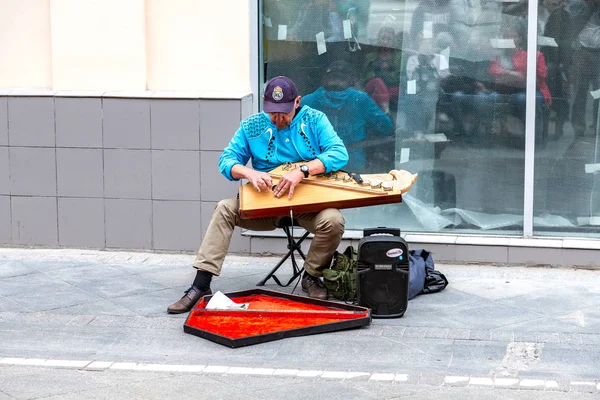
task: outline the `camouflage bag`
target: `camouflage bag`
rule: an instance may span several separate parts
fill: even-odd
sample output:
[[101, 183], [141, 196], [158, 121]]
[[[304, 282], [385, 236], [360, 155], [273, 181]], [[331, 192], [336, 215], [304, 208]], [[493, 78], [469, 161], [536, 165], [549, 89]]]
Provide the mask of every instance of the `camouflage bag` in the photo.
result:
[[348, 301], [355, 300], [357, 296], [356, 274], [357, 268], [357, 250], [349, 245], [343, 253], [335, 251], [331, 267], [323, 270], [323, 282], [328, 291], [329, 295], [339, 300]]

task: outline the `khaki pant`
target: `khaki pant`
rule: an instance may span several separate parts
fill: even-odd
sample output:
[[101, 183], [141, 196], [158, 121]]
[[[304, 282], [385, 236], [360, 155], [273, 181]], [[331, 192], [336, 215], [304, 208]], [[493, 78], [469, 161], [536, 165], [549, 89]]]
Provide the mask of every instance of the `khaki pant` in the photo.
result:
[[[267, 231], [276, 229], [279, 222], [283, 217], [270, 217], [251, 219], [241, 219], [239, 212], [239, 202], [236, 198], [221, 200], [216, 207], [194, 263], [195, 268], [207, 271], [219, 276], [228, 249], [235, 226], [257, 231]], [[334, 253], [337, 249], [344, 232], [344, 218], [339, 210], [330, 208], [317, 213], [310, 213], [294, 215], [294, 220], [305, 229], [314, 235], [304, 265], [305, 271], [314, 276], [322, 276], [322, 270], [328, 266]]]

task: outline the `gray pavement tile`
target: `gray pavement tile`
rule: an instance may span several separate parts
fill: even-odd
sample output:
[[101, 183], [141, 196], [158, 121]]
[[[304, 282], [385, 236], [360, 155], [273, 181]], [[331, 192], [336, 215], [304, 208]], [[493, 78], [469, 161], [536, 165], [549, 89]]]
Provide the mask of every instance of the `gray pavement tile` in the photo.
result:
[[407, 327], [404, 333], [403, 337], [407, 339], [420, 338], [424, 338], [426, 337], [427, 329], [429, 328], [421, 327]]
[[523, 331], [517, 331], [515, 332], [514, 333], [514, 341], [517, 342], [536, 342], [537, 338], [537, 333], [535, 332]]
[[180, 271], [166, 270], [163, 269], [158, 271], [148, 272], [140, 272], [138, 276], [142, 276], [147, 279], [151, 280], [160, 284], [167, 287], [189, 287], [193, 281], [196, 275], [193, 268], [189, 268], [184, 272]]
[[426, 385], [431, 386], [441, 386], [444, 382], [445, 377], [444, 374], [437, 374], [424, 372], [419, 374], [418, 380], [418, 384]]
[[[246, 398], [244, 399], [273, 398], [277, 397], [263, 397], [262, 390], [272, 390], [276, 393], [287, 394], [286, 389], [272, 381], [271, 388], [263, 388], [257, 384], [258, 388], [254, 387], [254, 382], [261, 381], [258, 377], [242, 388], [234, 384], [241, 378], [237, 376], [231, 376], [223, 382], [215, 379], [217, 375], [166, 374], [154, 374], [147, 378], [141, 378], [148, 373], [140, 372], [125, 372], [119, 371], [120, 378], [118, 382], [112, 383], [100, 388], [72, 393], [56, 398], [65, 399], [129, 399], [140, 398], [161, 400], [175, 398], [198, 398], [225, 399]], [[107, 375], [116, 375], [117, 371], [107, 371]]]
[[420, 312], [417, 310], [413, 311], [410, 302], [404, 315], [400, 318], [385, 319], [385, 325], [396, 325], [420, 327], [445, 328], [454, 329], [468, 329], [472, 327], [458, 320], [444, 317], [447, 313], [443, 311], [435, 312]]
[[490, 340], [494, 341], [511, 342], [515, 340], [515, 333], [511, 331], [505, 331], [499, 330], [497, 331], [494, 330], [490, 331], [491, 336]]
[[580, 333], [582, 334], [579, 334], [581, 342], [584, 345], [600, 345], [600, 334], [596, 333], [592, 334]]
[[201, 354], [197, 354], [204, 344], [204, 339], [183, 333], [183, 323], [179, 332], [172, 330], [159, 330], [132, 328], [127, 328], [112, 342], [98, 351], [95, 356], [100, 359], [123, 361], [142, 362], [152, 362], [167, 363], [171, 363], [173, 359], [188, 360], [183, 364], [207, 364], [207, 362]]
[[[62, 328], [75, 318], [80, 317], [78, 316], [66, 314], [59, 314], [52, 312], [46, 312], [42, 311], [40, 312], [21, 313], [3, 324], [3, 326], [9, 329], [19, 330], [23, 330], [42, 327], [46, 329]], [[87, 316], [91, 319], [94, 316]]]
[[469, 334], [469, 340], [482, 341], [490, 341], [492, 336], [491, 331], [487, 330], [477, 329], [472, 329]]
[[551, 317], [540, 317], [529, 320], [506, 325], [497, 329], [505, 331], [510, 330], [515, 332], [519, 331], [536, 332], [556, 333], [561, 332], [570, 332], [574, 333], [582, 331], [584, 329], [573, 324], [563, 322]]
[[558, 286], [550, 288], [552, 290], [538, 290], [508, 299], [498, 300], [499, 303], [521, 309], [535, 312], [549, 316], [559, 316], [573, 313], [591, 306], [600, 304], [600, 292], [592, 290], [579, 286]]
[[[69, 260], [43, 259], [32, 259], [25, 258], [18, 260], [23, 264], [37, 271], [42, 272], [47, 272], [54, 271], [66, 268], [70, 269], [89, 265], [94, 263], [88, 261]], [[97, 265], [103, 265], [100, 263], [95, 263]]]
[[181, 298], [184, 294], [182, 290], [170, 289], [164, 289], [151, 292], [146, 292], [129, 296], [118, 297], [111, 300], [117, 305], [123, 307], [134, 312], [139, 315], [161, 315], [165, 314], [168, 306]]
[[[146, 274], [151, 273], [166, 272], [170, 272], [176, 274], [181, 273], [182, 269], [180, 266], [166, 265], [162, 265], [134, 263], [111, 263], [107, 264], [101, 264], [122, 272], [122, 273], [131, 275]], [[193, 269], [190, 265], [188, 268]], [[192, 277], [196, 274], [194, 273]]]
[[[560, 334], [556, 332], [552, 333], [544, 332], [538, 332], [536, 335], [536, 342], [543, 343], [559, 343], [560, 341]], [[593, 343], [589, 343], [587, 344], [591, 344]]]
[[466, 325], [471, 328], [484, 329], [488, 329], [504, 327], [508, 325], [531, 320], [540, 317], [537, 313], [525, 311], [512, 307], [496, 303], [486, 303], [482, 304], [474, 304], [456, 307], [445, 311], [434, 312], [429, 315], [430, 318], [442, 317], [446, 319], [453, 320]]
[[450, 328], [448, 332], [447, 338], [450, 339], [462, 339], [466, 340], [469, 339], [470, 335], [470, 329]]
[[18, 261], [14, 260], [4, 260], [0, 259], [0, 279], [10, 277], [30, 274], [33, 273], [38, 273], [40, 272]]
[[52, 284], [47, 286], [43, 285], [32, 288], [29, 290], [23, 290], [22, 292], [8, 296], [8, 298], [23, 306], [35, 311], [52, 310], [97, 301], [98, 297], [95, 295], [64, 283], [60, 282], [59, 284]]
[[[381, 336], [389, 338], [399, 339], [403, 338], [404, 334], [406, 331], [407, 327], [403, 326], [396, 326], [382, 325], [378, 325], [382, 327], [382, 331]], [[377, 323], [381, 321], [387, 321], [385, 320], [373, 320], [371, 326], [378, 326]]]
[[182, 330], [187, 314], [182, 314], [180, 315], [168, 315], [164, 317], [122, 316], [109, 315], [97, 316], [90, 323], [91, 326], [98, 326], [142, 329], [151, 330], [158, 330], [169, 329]]
[[59, 313], [77, 315], [77, 314], [103, 316], [128, 316], [128, 317], [136, 315], [136, 313], [126, 308], [115, 304], [109, 300], [102, 299], [97, 301], [60, 308], [52, 310], [53, 313]]
[[69, 371], [69, 372], [44, 368], [15, 368], [8, 370], [1, 369], [4, 378], [0, 384], [0, 391], [8, 394], [14, 398], [24, 399], [28, 399], [66, 394], [72, 392], [96, 387], [95, 377], [91, 374], [83, 374], [78, 371]]
[[42, 287], [48, 287], [64, 285], [65, 284], [44, 274], [32, 274], [16, 276], [12, 277], [2, 278], [0, 288], [0, 295], [7, 297], [13, 296], [13, 295], [25, 292], [34, 291]]
[[475, 295], [485, 299], [492, 300], [506, 299], [519, 296], [530, 293], [536, 290], [550, 292], [552, 288], [562, 284], [558, 281], [518, 279], [513, 277], [509, 278], [494, 277], [492, 278], [482, 278], [472, 281], [459, 282], [451, 286], [456, 290]]
[[590, 332], [600, 332], [600, 308], [596, 306], [590, 306], [592, 307], [580, 308], [575, 311], [568, 314], [558, 315], [554, 317], [556, 319], [562, 322], [575, 325], [581, 328], [581, 331]]
[[89, 265], [74, 266], [69, 268], [62, 268], [57, 270], [45, 272], [47, 275], [59, 280], [75, 285], [85, 282], [101, 279], [111, 279], [115, 277], [121, 277], [127, 274], [127, 272], [121, 269], [106, 265], [96, 264], [91, 264]]
[[[15, 397], [20, 398], [78, 399], [120, 399], [143, 398], [148, 399], [173, 398], [165, 393], [168, 389], [173, 390], [169, 383], [172, 378], [175, 384], [190, 388], [190, 392], [182, 391], [193, 397], [197, 397], [200, 387], [208, 382], [214, 383], [211, 378], [207, 376], [186, 374], [178, 376], [177, 374], [156, 372], [104, 371], [100, 372], [65, 369], [55, 369], [35, 367], [18, 367], [11, 370], [11, 381], [7, 383], [7, 393], [14, 393]], [[8, 371], [4, 367], [0, 367], [0, 374]], [[186, 386], [184, 379], [190, 380]], [[0, 391], [5, 386], [0, 383]], [[130, 391], [126, 388], [134, 388]]]
[[426, 332], [425, 331], [425, 336], [426, 338], [435, 339], [446, 339], [448, 336], [449, 329], [445, 328], [428, 328]]
[[131, 296], [138, 294], [143, 294], [150, 296], [154, 292], [166, 289], [165, 286], [140, 276], [136, 275], [128, 275], [115, 278], [111, 277], [106, 279], [96, 278], [74, 283], [74, 285], [81, 289], [94, 294], [101, 298], [108, 299], [113, 299], [118, 297]]
[[[369, 325], [364, 327], [359, 330], [358, 335], [361, 336], [382, 336], [384, 331], [384, 327], [382, 326], [375, 326], [372, 324]], [[398, 336], [401, 337], [402, 335], [402, 331], [399, 331], [400, 335]]]
[[507, 347], [506, 343], [486, 341], [469, 341], [457, 340], [454, 341], [451, 361], [448, 365], [447, 374], [459, 376], [487, 376], [492, 371], [502, 367], [502, 363]]
[[18, 312], [30, 312], [31, 310], [12, 300], [3, 296], [0, 296], [0, 313], [3, 312], [15, 311]]
[[4, 311], [0, 311], [0, 323], [4, 322], [8, 322], [22, 315], [24, 315], [23, 314], [13, 309], [14, 310]]
[[575, 333], [560, 333], [559, 336], [560, 343], [565, 344], [572, 344], [577, 345], [581, 344], [581, 337], [579, 334]]
[[483, 301], [481, 297], [447, 287], [447, 288], [440, 292], [426, 295], [420, 295], [410, 300], [408, 308], [412, 311], [422, 313], [430, 311], [445, 310], [453, 307], [475, 303], [480, 303]]
[[121, 329], [84, 326], [72, 326], [59, 328], [39, 326], [34, 327], [16, 326], [11, 329], [0, 330], [0, 356], [12, 357], [54, 358], [80, 360], [89, 360], [100, 350], [108, 346], [116, 340], [121, 333]]
[[[452, 350], [450, 345], [451, 341], [432, 339], [427, 340], [415, 339], [400, 339], [381, 337], [369, 337], [367, 341], [362, 336], [349, 337], [336, 340], [336, 344], [343, 340], [344, 346], [332, 346], [329, 334], [311, 336], [308, 340], [296, 340], [296, 346], [290, 347], [291, 341], [286, 340], [282, 347], [282, 351], [277, 354], [277, 359], [289, 366], [295, 365], [295, 368], [303, 369], [362, 370], [359, 360], [363, 359], [365, 354], [369, 355], [368, 364], [373, 371], [384, 372], [396, 372], [400, 368], [408, 368], [419, 371], [427, 366], [428, 370], [436, 372], [444, 371], [449, 362]], [[327, 357], [321, 356], [327, 353]]]
[[575, 377], [580, 380], [598, 379], [598, 365], [600, 365], [600, 350], [597, 346], [588, 345], [576, 346], [565, 344], [546, 343], [541, 354], [540, 360], [532, 371], [536, 372], [541, 376], [568, 376]]
[[596, 382], [594, 381], [587, 381], [579, 382], [575, 381], [577, 382], [571, 382], [570, 387], [570, 392], [575, 393], [596, 393], [597, 391], [596, 386]]
[[[343, 381], [335, 381], [323, 379], [318, 380], [297, 378], [292, 381], [287, 380], [285, 385], [279, 385], [272, 387], [266, 386], [259, 389], [252, 389], [255, 385], [254, 381], [250, 382], [246, 382], [246, 386], [238, 388], [237, 392], [232, 394], [231, 399], [281, 399], [283, 398], [293, 400], [297, 399], [316, 398], [337, 400], [358, 399], [374, 399], [388, 397], [386, 396], [382, 397], [381, 392], [389, 393], [390, 389], [381, 387], [383, 385], [371, 385], [368, 391], [362, 387], [357, 387], [350, 385]], [[222, 383], [232, 383], [226, 381]]]

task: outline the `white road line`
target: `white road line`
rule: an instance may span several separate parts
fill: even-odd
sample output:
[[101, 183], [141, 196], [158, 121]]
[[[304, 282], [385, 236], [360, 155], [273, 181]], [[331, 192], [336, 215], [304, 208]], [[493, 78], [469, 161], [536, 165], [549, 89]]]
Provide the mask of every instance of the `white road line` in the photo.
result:
[[458, 383], [467, 382], [469, 381], [469, 377], [467, 376], [446, 376], [444, 382], [447, 384], [454, 384]]
[[521, 387], [534, 388], [532, 387], [544, 388], [545, 386], [545, 381], [543, 380], [526, 379], [522, 379], [519, 386]]
[[376, 381], [393, 381], [395, 378], [395, 374], [389, 373], [372, 373], [370, 379]]
[[[15, 366], [32, 366], [86, 370], [114, 370], [137, 371], [176, 372], [215, 374], [278, 376], [343, 380], [358, 378], [364, 378], [371, 381], [388, 382], [409, 382], [409, 374], [350, 371], [330, 371], [310, 370], [243, 367], [216, 365], [188, 365], [154, 364], [127, 362], [120, 362], [96, 360], [73, 360], [5, 357], [0, 359], [0, 365]], [[463, 383], [475, 386], [494, 386], [500, 388], [516, 387], [538, 390], [558, 389], [559, 385], [555, 380], [508, 378], [497, 378], [481, 376], [458, 376], [446, 375], [443, 384], [456, 384]], [[595, 387], [597, 392], [600, 392], [600, 384], [595, 381], [571, 381], [569, 385], [584, 387]]]
[[493, 382], [492, 378], [486, 377], [471, 377], [468, 384], [472, 385], [489, 386], [493, 386], [494, 382]]
[[502, 387], [506, 387], [516, 385], [520, 384], [519, 383], [519, 379], [515, 378], [495, 378], [494, 381], [494, 385], [497, 386]]

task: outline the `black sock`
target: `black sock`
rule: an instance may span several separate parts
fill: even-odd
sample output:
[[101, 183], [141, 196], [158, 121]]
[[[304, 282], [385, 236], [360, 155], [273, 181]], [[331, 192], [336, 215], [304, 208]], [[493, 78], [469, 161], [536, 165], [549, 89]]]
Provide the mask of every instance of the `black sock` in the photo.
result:
[[213, 274], [207, 271], [201, 270], [197, 270], [197, 273], [193, 283], [193, 286], [204, 292], [209, 290]]

